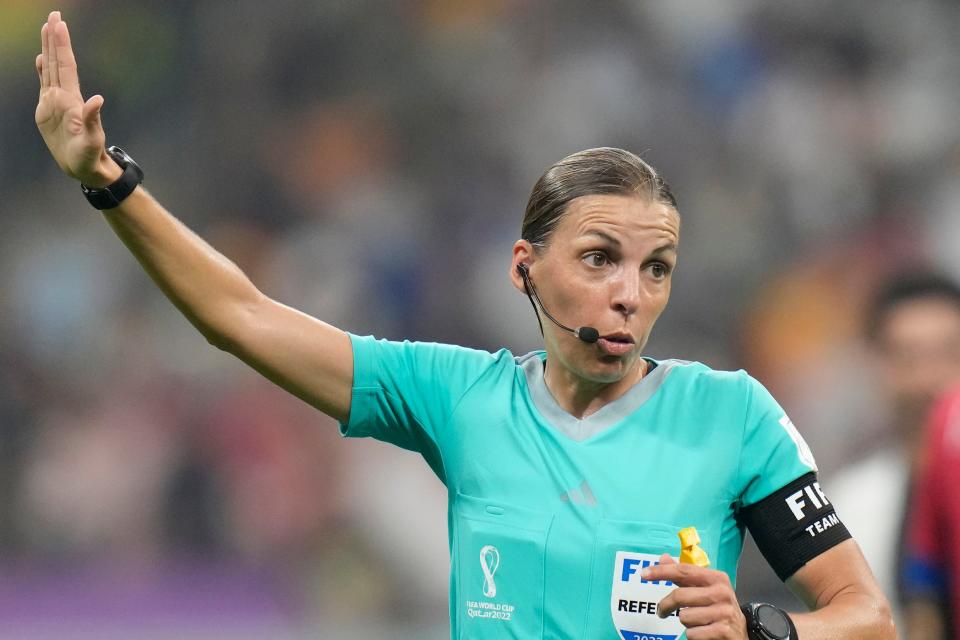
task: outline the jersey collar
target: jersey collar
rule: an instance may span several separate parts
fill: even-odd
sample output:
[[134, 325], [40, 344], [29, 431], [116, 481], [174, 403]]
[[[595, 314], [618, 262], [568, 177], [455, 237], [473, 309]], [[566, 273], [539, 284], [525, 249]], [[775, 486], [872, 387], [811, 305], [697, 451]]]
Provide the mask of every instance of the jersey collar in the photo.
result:
[[644, 358], [652, 368], [643, 378], [624, 394], [595, 412], [581, 419], [575, 417], [562, 409], [545, 384], [544, 375], [544, 364], [547, 354], [543, 351], [536, 351], [517, 358], [517, 364], [523, 369], [532, 402], [541, 415], [548, 424], [574, 441], [581, 442], [622, 421], [646, 403], [662, 385], [669, 373], [680, 362], [673, 360], [657, 361], [650, 358]]

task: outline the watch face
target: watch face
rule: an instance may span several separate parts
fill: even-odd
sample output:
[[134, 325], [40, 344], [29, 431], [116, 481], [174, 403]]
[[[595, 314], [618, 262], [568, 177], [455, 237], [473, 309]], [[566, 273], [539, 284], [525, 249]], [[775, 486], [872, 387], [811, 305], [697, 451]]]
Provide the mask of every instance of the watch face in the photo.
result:
[[764, 632], [771, 638], [779, 640], [787, 640], [790, 636], [790, 629], [788, 621], [784, 613], [772, 605], [764, 604], [760, 604], [756, 609], [755, 613], [757, 621]]
[[107, 149], [108, 154], [114, 159], [121, 168], [125, 169], [129, 166], [132, 166], [136, 174], [138, 183], [142, 183], [144, 177], [144, 173], [140, 166], [121, 148], [117, 146], [112, 146]]

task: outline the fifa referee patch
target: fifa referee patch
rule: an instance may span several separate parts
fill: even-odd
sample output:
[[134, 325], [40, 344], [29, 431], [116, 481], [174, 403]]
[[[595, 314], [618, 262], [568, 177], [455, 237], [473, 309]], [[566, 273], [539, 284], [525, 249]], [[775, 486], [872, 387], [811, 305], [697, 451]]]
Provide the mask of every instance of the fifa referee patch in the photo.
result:
[[677, 611], [663, 619], [657, 616], [657, 607], [659, 602], [674, 589], [673, 583], [665, 580], [655, 581], [641, 579], [641, 573], [644, 568], [659, 564], [659, 555], [653, 554], [618, 551], [614, 565], [611, 610], [614, 624], [623, 640], [634, 640], [638, 638], [645, 638], [655, 640], [676, 640], [685, 630]]
[[827, 550], [852, 537], [836, 513], [834, 507], [821, 489], [815, 473], [811, 472], [800, 477], [755, 504], [739, 509], [738, 518], [749, 530], [759, 549], [781, 580], [786, 580], [810, 560]]

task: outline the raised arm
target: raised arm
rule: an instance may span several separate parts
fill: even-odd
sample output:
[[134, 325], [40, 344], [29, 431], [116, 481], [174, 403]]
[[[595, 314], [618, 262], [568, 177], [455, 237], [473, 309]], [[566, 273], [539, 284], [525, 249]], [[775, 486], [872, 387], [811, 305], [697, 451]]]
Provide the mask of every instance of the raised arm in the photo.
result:
[[[261, 293], [235, 264], [219, 253], [167, 211], [141, 185], [117, 207], [104, 212], [105, 219], [159, 287], [211, 344], [235, 355], [269, 379], [337, 420], [345, 420], [349, 414], [354, 361], [349, 338], [343, 331], [271, 299]], [[41, 31], [41, 54], [35, 59], [41, 86], [35, 121], [56, 162], [66, 174], [90, 187], [103, 188], [119, 178], [122, 170], [105, 151], [105, 136], [99, 114], [104, 100], [98, 94], [84, 101], [80, 91], [77, 68], [66, 23], [61, 20], [60, 12], [52, 12]]]

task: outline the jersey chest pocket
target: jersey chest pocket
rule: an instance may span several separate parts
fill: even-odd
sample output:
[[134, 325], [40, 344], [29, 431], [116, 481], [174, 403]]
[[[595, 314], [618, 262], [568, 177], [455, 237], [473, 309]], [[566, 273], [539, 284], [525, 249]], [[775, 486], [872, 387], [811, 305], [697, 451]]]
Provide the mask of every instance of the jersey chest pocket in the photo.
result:
[[[676, 614], [663, 619], [656, 617], [656, 604], [676, 587], [671, 582], [642, 580], [640, 573], [648, 566], [659, 563], [660, 556], [665, 552], [678, 561], [680, 550], [679, 532], [682, 528], [658, 523], [601, 519], [598, 524], [593, 554], [590, 589], [583, 638], [591, 640], [676, 640], [684, 637], [684, 628]], [[712, 561], [717, 557], [717, 542], [713, 532], [698, 529], [702, 547]]]
[[543, 632], [545, 546], [554, 515], [494, 500], [482, 499], [458, 493], [455, 504], [454, 568], [457, 585], [456, 616], [459, 640], [494, 639], [541, 640]]

